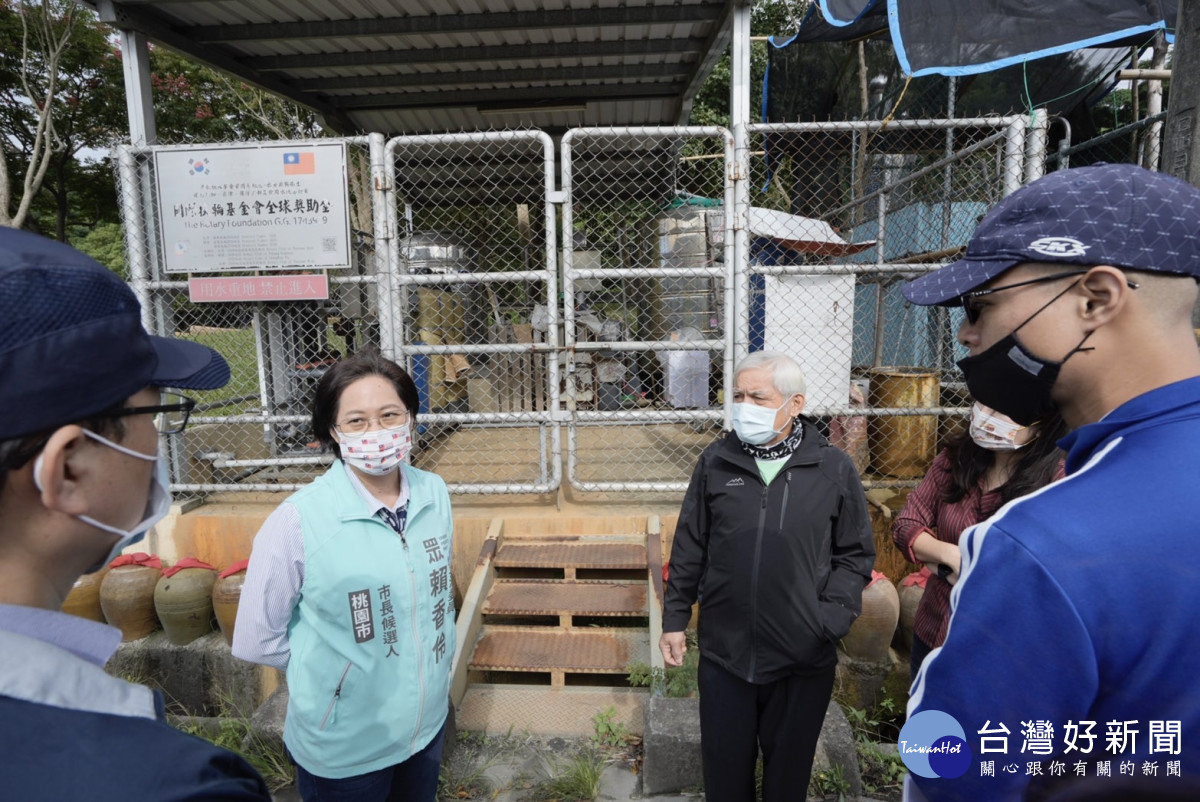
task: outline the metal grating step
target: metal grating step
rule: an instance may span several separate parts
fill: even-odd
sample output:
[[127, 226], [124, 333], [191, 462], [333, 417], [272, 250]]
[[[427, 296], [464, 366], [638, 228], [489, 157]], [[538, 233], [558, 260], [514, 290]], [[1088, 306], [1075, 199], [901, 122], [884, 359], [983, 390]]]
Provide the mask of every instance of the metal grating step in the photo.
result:
[[561, 684], [561, 675], [567, 673], [626, 674], [631, 662], [649, 663], [649, 636], [646, 628], [569, 630], [523, 627], [485, 627], [469, 663], [469, 669], [480, 671], [549, 672], [556, 677], [555, 684]]
[[500, 579], [495, 581], [482, 609], [483, 614], [498, 615], [583, 615], [600, 616], [647, 615], [647, 583], [594, 580], [508, 580]]
[[530, 568], [620, 569], [645, 569], [647, 564], [646, 548], [642, 544], [626, 542], [526, 541], [505, 541], [500, 546], [493, 561], [495, 567]]

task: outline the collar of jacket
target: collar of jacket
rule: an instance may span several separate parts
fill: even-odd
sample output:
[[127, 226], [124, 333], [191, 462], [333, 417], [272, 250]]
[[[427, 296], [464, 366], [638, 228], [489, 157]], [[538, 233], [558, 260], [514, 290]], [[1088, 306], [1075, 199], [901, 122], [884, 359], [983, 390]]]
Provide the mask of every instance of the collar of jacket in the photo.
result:
[[[329, 471], [335, 497], [339, 500], [338, 516], [341, 521], [360, 520], [375, 520], [387, 527], [386, 521], [374, 514], [368, 507], [351, 482], [347, 473], [351, 469], [338, 459]], [[398, 469], [405, 472], [404, 477], [409, 483], [410, 490], [407, 511], [409, 525], [420, 510], [432, 503], [430, 496], [425, 490], [426, 484], [421, 472], [403, 464]]]
[[1059, 447], [1067, 452], [1066, 474], [1070, 475], [1081, 468], [1095, 452], [1116, 436], [1122, 436], [1145, 426], [1157, 426], [1173, 420], [1194, 417], [1200, 413], [1200, 377], [1192, 377], [1151, 390], [1128, 401], [1110, 412], [1099, 421], [1075, 429], [1059, 441]]
[[[802, 414], [799, 418], [804, 430], [803, 438], [798, 448], [793, 452], [785, 463], [783, 469], [795, 466], [817, 464], [821, 461], [820, 449], [828, 445], [827, 441], [816, 428], [812, 420]], [[735, 433], [729, 431], [717, 452], [717, 456], [739, 466], [748, 471], [757, 472], [757, 467], [754, 458], [744, 451]]]

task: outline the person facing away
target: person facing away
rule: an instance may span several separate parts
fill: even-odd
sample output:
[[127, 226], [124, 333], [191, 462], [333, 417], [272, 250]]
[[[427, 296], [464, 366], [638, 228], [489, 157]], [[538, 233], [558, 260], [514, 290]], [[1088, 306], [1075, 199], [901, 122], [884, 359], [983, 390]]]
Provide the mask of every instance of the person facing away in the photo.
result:
[[970, 354], [959, 363], [972, 396], [1026, 425], [1059, 409], [1071, 432], [1059, 443], [1066, 452], [1065, 479], [1010, 502], [962, 537], [960, 576], [951, 595], [951, 616], [945, 644], [931, 652], [916, 677], [908, 708], [909, 718], [934, 709], [949, 714], [962, 726], [973, 755], [956, 780], [908, 775], [910, 799], [1043, 799], [1072, 783], [1109, 779], [1129, 767], [1164, 790], [1195, 782], [1200, 773], [1200, 650], [1194, 637], [1194, 611], [1200, 608], [1200, 493], [1200, 356], [1191, 322], [1200, 274], [1200, 191], [1181, 180], [1128, 165], [1100, 165], [1057, 171], [1013, 193], [985, 216], [969, 243], [964, 259], [905, 285], [904, 295], [915, 304], [961, 306], [966, 314], [957, 336]]
[[311, 484], [289, 497], [270, 515], [255, 538], [238, 611], [233, 648], [234, 656], [286, 671], [289, 696], [283, 741], [297, 767], [297, 786], [304, 800], [433, 802], [436, 794], [449, 701], [450, 670], [455, 650], [453, 587], [450, 578], [453, 521], [448, 491], [441, 477], [406, 464], [416, 430], [418, 391], [408, 373], [373, 350], [337, 362], [319, 379], [313, 399], [312, 426], [316, 439], [338, 459]]
[[735, 370], [733, 433], [710, 445], [702, 452], [685, 495], [671, 550], [660, 647], [667, 666], [681, 666], [686, 647], [685, 631], [694, 601], [700, 603], [698, 678], [705, 796], [715, 802], [752, 802], [755, 797], [755, 764], [760, 747], [763, 760], [762, 792], [765, 802], [802, 799], [806, 794], [818, 737], [832, 693], [837, 656], [836, 646], [861, 611], [861, 597], [875, 561], [873, 537], [859, 476], [847, 454], [830, 445], [803, 413], [806, 387], [800, 365], [783, 353], [757, 352], [744, 359]]
[[1042, 487], [1063, 475], [1063, 455], [1056, 442], [1067, 432], [1064, 421], [1055, 411], [1044, 420], [1029, 426], [1020, 426], [1007, 416], [977, 402], [972, 405], [969, 426], [952, 437], [936, 457], [919, 485], [909, 494], [891, 529], [894, 543], [909, 561], [926, 565], [931, 572], [914, 619], [913, 644], [910, 655], [910, 673], [913, 678], [928, 652], [944, 643], [949, 616], [949, 598], [952, 585], [957, 581], [960, 565], [959, 538], [965, 529], [987, 518], [1009, 500]]
[[19, 800], [270, 800], [264, 781], [241, 757], [167, 725], [160, 694], [108, 675], [102, 668], [120, 644], [120, 630], [60, 612], [62, 603], [80, 575], [98, 570], [167, 514], [171, 502], [159, 439], [183, 430], [194, 401], [159, 388], [214, 390], [229, 381], [230, 367], [216, 351], [191, 342], [150, 336], [142, 328], [140, 307], [133, 293], [115, 274], [66, 245], [10, 228], [0, 228], [0, 798]]

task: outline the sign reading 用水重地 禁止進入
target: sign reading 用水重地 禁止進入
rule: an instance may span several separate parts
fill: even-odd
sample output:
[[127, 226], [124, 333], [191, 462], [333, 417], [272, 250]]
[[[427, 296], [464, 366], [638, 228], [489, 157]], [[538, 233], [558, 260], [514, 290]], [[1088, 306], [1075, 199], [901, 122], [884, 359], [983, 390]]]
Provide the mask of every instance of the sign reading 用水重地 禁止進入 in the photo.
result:
[[351, 263], [346, 144], [335, 141], [262, 145], [173, 148], [155, 150], [154, 157], [162, 262], [167, 273], [200, 273], [248, 270], [348, 268]]

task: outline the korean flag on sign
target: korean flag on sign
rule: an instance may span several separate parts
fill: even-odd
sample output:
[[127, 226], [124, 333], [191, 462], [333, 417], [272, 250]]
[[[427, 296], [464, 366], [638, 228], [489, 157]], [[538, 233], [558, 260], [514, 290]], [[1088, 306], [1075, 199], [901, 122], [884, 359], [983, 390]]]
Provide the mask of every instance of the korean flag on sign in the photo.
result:
[[311, 174], [315, 173], [315, 154], [312, 152], [287, 152], [283, 154], [284, 170], [284, 175], [296, 175]]

